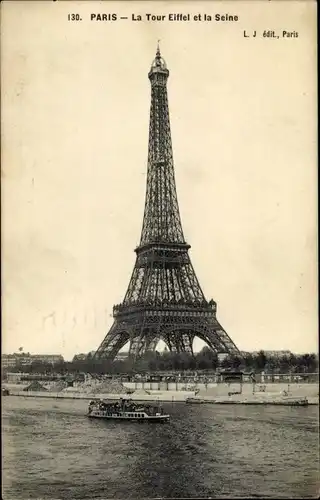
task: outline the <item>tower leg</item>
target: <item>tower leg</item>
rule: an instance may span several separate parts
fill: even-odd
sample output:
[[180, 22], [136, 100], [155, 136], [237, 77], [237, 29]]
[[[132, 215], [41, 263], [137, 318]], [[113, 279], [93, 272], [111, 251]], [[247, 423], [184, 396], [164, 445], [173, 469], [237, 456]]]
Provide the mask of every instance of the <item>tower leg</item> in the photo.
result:
[[187, 332], [183, 332], [180, 338], [181, 350], [181, 352], [185, 352], [189, 354], [193, 355], [193, 345], [194, 335], [191, 334]]
[[214, 351], [218, 353], [230, 353], [239, 355], [239, 351], [228, 335], [215, 318], [208, 323], [197, 328], [197, 336], [206, 342], [210, 348]]
[[[141, 333], [142, 334], [135, 336], [137, 337], [132, 338], [130, 345], [130, 355], [134, 357], [138, 357], [144, 354], [149, 351], [155, 351], [158, 343], [162, 337], [154, 331], [146, 330]], [[157, 327], [157, 331], [159, 330]]]
[[168, 346], [170, 351], [175, 352], [186, 352], [193, 355], [193, 343], [194, 335], [189, 332], [174, 331], [166, 334], [163, 339]]
[[139, 335], [138, 335], [131, 338], [129, 352], [129, 356], [133, 358], [137, 358], [141, 356], [145, 351], [145, 340], [143, 336]]
[[145, 351], [155, 351], [158, 344], [160, 340], [160, 336], [155, 336], [150, 339], [147, 340], [145, 346]]
[[129, 334], [123, 331], [119, 324], [114, 323], [111, 328], [109, 332], [106, 336], [96, 352], [94, 356], [96, 359], [100, 359], [104, 358], [113, 360], [114, 358], [125, 344], [129, 341]]
[[228, 353], [239, 354], [239, 351], [226, 332], [214, 317], [194, 322], [188, 320], [187, 324], [174, 328], [167, 327], [166, 331], [162, 333], [162, 338], [168, 346], [170, 351], [181, 352], [186, 352], [193, 355], [193, 345], [194, 337], [196, 336], [205, 341], [211, 350], [218, 353]]
[[163, 338], [164, 341], [168, 347], [169, 351], [172, 352], [179, 352], [178, 347], [175, 341], [175, 340], [170, 334], [166, 334]]

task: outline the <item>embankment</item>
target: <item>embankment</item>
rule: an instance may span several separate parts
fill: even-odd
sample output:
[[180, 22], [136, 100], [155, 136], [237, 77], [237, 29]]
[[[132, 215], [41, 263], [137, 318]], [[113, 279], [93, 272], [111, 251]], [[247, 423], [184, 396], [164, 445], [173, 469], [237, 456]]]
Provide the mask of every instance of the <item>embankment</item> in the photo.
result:
[[[170, 392], [174, 391], [178, 392], [183, 391], [197, 393], [203, 396], [215, 396], [213, 397], [226, 396], [230, 392], [240, 391], [240, 383], [220, 383], [211, 382], [207, 384], [201, 383], [162, 382], [122, 382], [126, 389], [135, 390], [144, 390], [154, 392], [158, 390], [163, 393], [168, 391]], [[248, 396], [254, 393], [279, 394], [285, 391], [297, 397], [317, 397], [319, 394], [319, 385], [316, 383], [291, 383], [279, 382], [273, 383], [259, 383], [255, 384], [249, 383], [243, 383], [241, 390], [243, 395]]]
[[266, 384], [262, 386], [255, 387], [250, 384], [243, 384], [241, 394], [239, 394], [239, 384], [209, 384], [212, 386], [204, 389], [193, 391], [180, 390], [176, 391], [172, 390], [150, 390], [139, 389], [131, 394], [117, 392], [98, 392], [97, 390], [89, 392], [87, 388], [85, 392], [81, 387], [74, 388], [74, 391], [70, 388], [56, 392], [50, 391], [24, 391], [21, 386], [11, 387], [7, 385], [10, 395], [24, 397], [37, 397], [59, 399], [82, 399], [86, 400], [97, 399], [105, 399], [118, 400], [121, 398], [127, 399], [129, 398], [135, 401], [153, 401], [176, 402], [183, 402], [190, 397], [195, 397], [212, 403], [226, 400], [235, 402], [257, 402], [274, 400], [278, 400], [284, 398], [307, 398], [310, 404], [319, 404], [319, 386], [316, 384], [304, 384]]
[[[274, 396], [286, 393], [293, 397], [318, 397], [319, 393], [319, 385], [310, 383], [296, 384], [274, 383], [253, 385], [248, 383], [249, 384], [243, 384], [241, 392], [244, 397], [248, 397], [254, 394], [257, 395], [267, 395]], [[219, 397], [228, 395], [229, 392], [236, 392], [240, 390], [240, 385], [235, 383], [233, 384], [220, 384], [212, 385], [206, 389], [202, 387], [197, 394], [204, 397], [208, 396], [213, 397]]]
[[149, 395], [148, 393], [126, 394], [112, 394], [84, 393], [79, 391], [75, 392], [70, 391], [66, 392], [61, 391], [56, 393], [47, 391], [10, 391], [10, 396], [31, 397], [35, 397], [59, 399], [81, 399], [85, 400], [100, 399], [118, 400], [121, 398], [126, 399], [130, 399], [134, 401], [151, 401], [155, 402], [159, 401], [174, 402], [184, 402], [186, 398], [194, 396], [194, 392], [176, 391], [168, 391], [164, 392], [156, 391], [150, 391]]
[[319, 397], [319, 385], [315, 383], [257, 383], [243, 383], [242, 386], [238, 383], [211, 382], [206, 384], [202, 383], [160, 382], [121, 382], [117, 380], [108, 380], [92, 384], [85, 383], [72, 387], [66, 387], [66, 383], [50, 384], [40, 384], [32, 382], [31, 384], [1, 384], [8, 389], [11, 395], [26, 397], [38, 397], [60, 399], [110, 399], [119, 400], [120, 397], [137, 401], [164, 401], [175, 402], [184, 401], [189, 397], [196, 396], [201, 399], [213, 402], [227, 399], [235, 402], [269, 400], [286, 397], [295, 398], [307, 398], [310, 404], [317, 404]]

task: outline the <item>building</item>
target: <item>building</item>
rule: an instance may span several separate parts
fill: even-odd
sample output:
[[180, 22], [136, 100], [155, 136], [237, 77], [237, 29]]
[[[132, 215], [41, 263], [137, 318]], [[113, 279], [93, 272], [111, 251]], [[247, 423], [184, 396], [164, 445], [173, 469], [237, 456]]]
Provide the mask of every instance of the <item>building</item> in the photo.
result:
[[81, 353], [77, 354], [73, 357], [72, 362], [80, 361], [84, 361], [89, 357], [93, 358], [91, 357], [94, 355], [95, 351], [91, 351], [88, 353]]
[[218, 360], [221, 362], [229, 356], [229, 354], [227, 353], [218, 353]]
[[77, 354], [73, 357], [72, 362], [81, 361], [85, 361], [87, 359], [88, 355], [89, 354], [81, 353], [79, 354]]
[[124, 361], [128, 358], [129, 352], [125, 351], [127, 352], [120, 352], [116, 355], [115, 360], [120, 361]]
[[35, 362], [47, 363], [53, 365], [59, 363], [64, 362], [64, 359], [62, 355], [52, 354], [41, 354], [19, 353], [12, 354], [1, 354], [1, 360], [2, 368], [8, 368], [20, 365], [24, 366], [29, 365]]

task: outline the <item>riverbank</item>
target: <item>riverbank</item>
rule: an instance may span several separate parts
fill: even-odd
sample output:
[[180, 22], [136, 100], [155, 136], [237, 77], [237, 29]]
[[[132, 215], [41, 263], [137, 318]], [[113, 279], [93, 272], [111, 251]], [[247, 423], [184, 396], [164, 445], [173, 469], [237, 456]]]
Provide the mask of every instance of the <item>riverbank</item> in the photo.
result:
[[19, 384], [2, 384], [3, 387], [9, 390], [10, 395], [22, 397], [36, 397], [56, 399], [82, 399], [86, 400], [97, 399], [105, 399], [118, 400], [122, 398], [137, 401], [154, 402], [158, 401], [169, 402], [185, 402], [187, 398], [198, 398], [204, 402], [214, 404], [238, 403], [247, 404], [268, 404], [272, 401], [284, 400], [288, 398], [307, 398], [309, 404], [319, 404], [319, 385], [314, 383], [300, 383], [291, 384], [279, 383], [257, 384], [245, 383], [241, 385], [237, 383], [223, 383], [195, 384], [185, 387], [159, 389], [140, 382], [138, 386], [132, 387], [132, 383], [126, 382], [121, 384], [113, 382], [107, 382], [99, 385], [89, 385], [81, 384], [71, 387], [46, 385], [35, 387]]
[[[271, 393], [257, 394], [249, 397], [243, 394], [216, 397], [212, 396], [195, 396], [194, 392], [174, 391], [166, 391], [164, 392], [156, 391], [144, 394], [138, 392], [131, 394], [102, 394], [92, 393], [70, 392], [62, 392], [55, 393], [44, 391], [12, 391], [8, 397], [14, 396], [19, 397], [28, 398], [63, 399], [78, 399], [82, 400], [105, 399], [117, 401], [121, 398], [128, 399], [139, 402], [170, 402], [174, 403], [181, 402], [185, 403], [188, 398], [200, 401], [204, 404], [224, 404], [263, 405], [278, 405], [282, 402], [286, 403], [295, 399], [302, 399], [298, 396], [284, 396], [280, 394], [276, 395]], [[319, 404], [319, 398], [310, 396], [306, 398], [309, 405], [315, 405]]]
[[134, 401], [153, 402], [163, 401], [164, 402], [185, 402], [187, 398], [194, 397], [194, 392], [174, 391], [166, 391], [165, 393], [158, 391], [147, 393], [143, 393], [129, 394], [125, 393], [121, 394], [115, 394], [109, 393], [107, 394], [75, 392], [70, 391], [66, 392], [61, 391], [56, 393], [44, 391], [12, 391], [8, 397], [12, 396], [25, 397], [37, 397], [50, 399], [77, 399], [86, 400], [99, 399], [118, 400], [121, 398], [126, 399], [130, 399]]

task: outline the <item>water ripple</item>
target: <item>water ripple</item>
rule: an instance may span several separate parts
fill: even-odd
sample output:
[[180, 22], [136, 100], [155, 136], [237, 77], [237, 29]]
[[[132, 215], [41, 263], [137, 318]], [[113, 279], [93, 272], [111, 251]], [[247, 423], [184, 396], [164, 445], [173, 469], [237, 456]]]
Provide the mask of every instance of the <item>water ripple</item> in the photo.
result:
[[86, 402], [79, 400], [59, 401], [10, 397], [3, 399], [2, 427], [4, 444], [3, 463], [3, 500], [50, 499], [86, 499], [183, 498], [315, 498], [319, 485], [318, 471], [319, 467], [318, 442], [318, 412], [316, 407], [302, 408], [249, 407], [204, 405], [191, 407], [183, 404], [164, 404], [172, 417], [169, 425], [154, 425], [120, 422], [92, 421], [86, 418]]

